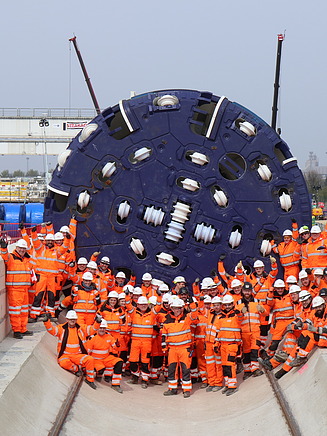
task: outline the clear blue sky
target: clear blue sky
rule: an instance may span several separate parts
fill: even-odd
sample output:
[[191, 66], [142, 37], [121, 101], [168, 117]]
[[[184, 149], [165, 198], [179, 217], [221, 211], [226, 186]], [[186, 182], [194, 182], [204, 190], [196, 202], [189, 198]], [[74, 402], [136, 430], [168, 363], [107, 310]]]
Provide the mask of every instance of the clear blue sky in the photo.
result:
[[[323, 115], [327, 94], [326, 44], [327, 40], [326, 1], [245, 1], [222, 2], [215, 0], [167, 0], [160, 2], [145, 0], [137, 1], [61, 1], [52, 2], [19, 0], [14, 2], [3, 2], [1, 7], [2, 23], [0, 28], [2, 64], [0, 72], [1, 107], [38, 107], [63, 108], [69, 107], [92, 108], [92, 103], [73, 48], [67, 40], [75, 34], [101, 108], [116, 104], [120, 99], [129, 97], [131, 90], [141, 93], [157, 89], [174, 88], [186, 88], [212, 91], [219, 96], [223, 95], [247, 107], [270, 123], [277, 43], [277, 34], [286, 31], [286, 39], [283, 46], [279, 122], [283, 136], [302, 167], [310, 151], [316, 152], [321, 165], [327, 165], [325, 141], [325, 120]], [[9, 166], [12, 158], [3, 157]], [[21, 169], [27, 169], [25, 161]], [[33, 167], [32, 158], [28, 167]]]

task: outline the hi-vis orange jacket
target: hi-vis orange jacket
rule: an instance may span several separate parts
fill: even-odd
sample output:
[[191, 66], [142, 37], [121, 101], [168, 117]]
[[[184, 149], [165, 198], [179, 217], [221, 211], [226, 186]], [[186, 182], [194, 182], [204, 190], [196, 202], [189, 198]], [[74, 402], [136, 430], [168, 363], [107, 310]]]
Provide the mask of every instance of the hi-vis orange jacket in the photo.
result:
[[117, 338], [123, 330], [126, 334], [126, 327], [125, 323], [126, 317], [124, 311], [121, 307], [115, 308], [111, 307], [106, 301], [100, 308], [100, 312], [102, 316], [107, 322], [108, 327], [107, 328], [108, 332], [109, 332]]
[[[87, 354], [87, 351], [85, 347], [86, 341], [86, 337], [90, 335], [95, 333], [96, 328], [91, 325], [89, 326], [76, 324], [74, 328], [70, 328], [67, 323], [55, 326], [54, 326], [49, 319], [48, 321], [44, 322], [47, 332], [54, 336], [58, 337], [58, 346], [57, 344], [58, 359], [64, 354]], [[99, 323], [96, 323], [97, 327], [99, 326]]]
[[67, 249], [63, 246], [59, 247], [48, 248], [39, 240], [36, 232], [32, 232], [32, 240], [35, 251], [36, 259], [36, 264], [35, 273], [45, 276], [49, 276], [58, 275], [61, 268], [61, 264], [58, 259]]
[[[239, 312], [239, 316], [241, 323], [241, 327], [242, 333], [247, 333], [256, 332], [260, 331], [260, 314], [258, 310], [258, 306], [259, 302], [252, 297], [250, 301], [248, 301], [242, 298], [236, 308]], [[246, 307], [247, 311], [243, 314], [242, 309]], [[263, 308], [265, 310], [264, 314], [267, 311]]]
[[31, 275], [30, 256], [26, 253], [22, 258], [15, 249], [14, 253], [9, 254], [6, 248], [1, 248], [0, 254], [4, 261], [6, 266], [6, 281], [5, 283], [7, 288], [17, 291], [28, 292], [28, 290], [31, 285]]
[[297, 223], [292, 223], [292, 238], [290, 242], [286, 243], [282, 241], [277, 246], [272, 240], [272, 249], [274, 253], [279, 254], [280, 261], [281, 265], [285, 268], [294, 266], [298, 266], [300, 261], [300, 245], [297, 241], [299, 235], [298, 232], [298, 228]]
[[96, 334], [91, 338], [87, 341], [86, 346], [87, 351], [89, 355], [90, 355], [95, 359], [100, 359], [100, 360], [104, 359], [110, 355], [118, 355], [119, 351], [116, 345], [116, 340], [111, 334], [107, 333], [101, 336]]
[[215, 343], [217, 340], [217, 328], [218, 320], [221, 314], [222, 313], [218, 313], [213, 310], [211, 310], [208, 316], [207, 320], [206, 333], [205, 342]]
[[222, 312], [219, 319], [217, 321], [217, 340], [222, 343], [241, 343], [241, 326], [240, 321], [238, 316], [239, 312], [236, 310], [232, 310], [227, 313]]
[[279, 295], [276, 291], [269, 291], [267, 298], [267, 305], [271, 307], [273, 315], [273, 323], [275, 324], [279, 321], [289, 321], [289, 324], [294, 318], [294, 307], [291, 300], [290, 296], [286, 289], [283, 294]]
[[[320, 236], [316, 241], [312, 241], [307, 244], [303, 247], [302, 256], [302, 268], [324, 268], [327, 264], [327, 239]], [[317, 250], [321, 247], [326, 247], [319, 250]]]
[[95, 314], [100, 303], [100, 298], [99, 293], [94, 283], [91, 283], [91, 289], [87, 290], [81, 285], [74, 286], [72, 289], [73, 309], [78, 313], [93, 313]]
[[168, 313], [165, 320], [163, 324], [162, 333], [162, 342], [167, 344], [169, 348], [170, 347], [179, 347], [186, 348], [191, 346], [192, 338], [191, 329], [191, 325], [194, 321], [192, 312], [188, 313], [184, 311], [180, 316], [176, 317], [172, 313]]

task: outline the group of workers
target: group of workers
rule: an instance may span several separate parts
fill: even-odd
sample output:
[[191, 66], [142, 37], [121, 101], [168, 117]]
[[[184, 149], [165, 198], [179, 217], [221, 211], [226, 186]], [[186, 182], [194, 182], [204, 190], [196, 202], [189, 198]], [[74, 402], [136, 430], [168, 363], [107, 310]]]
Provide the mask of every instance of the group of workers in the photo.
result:
[[[270, 269], [266, 271], [262, 260], [256, 260], [249, 271], [240, 261], [231, 275], [225, 271], [224, 263], [225, 255], [220, 256], [217, 270], [211, 277], [197, 278], [189, 288], [185, 277], [177, 276], [171, 285], [155, 278], [148, 272], [144, 273], [140, 282], [132, 274], [127, 282], [126, 272], [118, 271], [115, 275], [110, 268], [110, 260], [106, 255], [99, 259], [99, 251], [92, 254], [91, 260], [81, 257], [76, 262], [74, 242], [77, 221], [72, 217], [69, 227], [64, 226], [55, 234], [51, 223], [46, 223], [39, 234], [33, 227], [29, 238], [25, 228], [21, 225], [21, 237], [12, 253], [8, 253], [6, 240], [0, 239], [1, 255], [6, 265], [6, 281], [10, 319], [15, 339], [34, 334], [27, 329], [28, 322], [44, 321], [47, 331], [58, 338], [58, 364], [78, 376], [85, 375], [85, 382], [95, 390], [97, 381], [105, 380], [117, 392], [122, 393], [121, 382], [122, 375], [131, 375], [129, 382], [146, 389], [149, 383], [160, 385], [166, 380], [169, 384], [164, 396], [177, 395], [179, 385], [185, 398], [190, 397], [193, 384], [197, 382], [208, 392], [220, 391], [228, 397], [237, 391], [237, 373], [243, 371], [243, 380], [264, 374], [261, 367], [268, 371], [281, 366], [274, 376], [279, 379], [294, 367], [303, 364], [314, 346], [327, 347], [327, 235], [316, 224], [310, 229], [305, 225], [298, 230], [296, 221], [292, 219], [292, 230], [284, 230], [282, 243], [269, 242], [271, 254], [276, 252], [283, 270], [283, 279], [279, 278], [277, 260], [270, 255]], [[67, 320], [63, 325], [56, 322], [62, 310]]]

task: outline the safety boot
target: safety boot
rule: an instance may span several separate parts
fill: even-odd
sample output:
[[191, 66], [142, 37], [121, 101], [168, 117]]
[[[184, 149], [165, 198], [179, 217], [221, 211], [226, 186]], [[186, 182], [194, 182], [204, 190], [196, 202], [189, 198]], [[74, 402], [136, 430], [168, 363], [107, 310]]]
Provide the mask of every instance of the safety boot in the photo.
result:
[[245, 371], [243, 376], [243, 380], [245, 380], [251, 377], [252, 376], [252, 372], [248, 371]]
[[110, 387], [117, 392], [122, 394], [123, 392], [122, 388], [118, 385], [115, 385]]
[[253, 377], [257, 377], [263, 375], [263, 371], [259, 369], [256, 369], [252, 374]]
[[204, 382], [202, 382], [201, 386], [200, 384], [200, 389], [204, 389], [208, 387], [208, 383]]
[[287, 371], [285, 371], [285, 370], [281, 368], [281, 369], [277, 371], [274, 375], [276, 379], [278, 379], [282, 378], [286, 373], [287, 375]]
[[228, 390], [229, 388], [226, 386], [225, 386], [222, 391], [222, 394], [225, 394]]
[[133, 384], [138, 384], [138, 376], [134, 375], [132, 375], [132, 377], [128, 382], [128, 383]]
[[269, 359], [266, 359], [258, 358], [258, 362], [266, 369], [270, 371], [274, 368], [273, 367]]
[[185, 398], [189, 398], [191, 394], [190, 395], [190, 391], [187, 391], [183, 392], [183, 397]]
[[36, 323], [37, 322], [36, 318], [29, 317], [28, 319], [28, 323]]
[[162, 385], [162, 381], [158, 379], [150, 379], [150, 383], [156, 385]]
[[207, 385], [206, 392], [211, 392], [213, 390], [214, 386], [209, 385], [208, 387]]
[[169, 389], [162, 394], [165, 396], [170, 396], [177, 395], [177, 389]]
[[232, 395], [239, 390], [236, 388], [230, 388], [226, 391], [225, 395], [226, 393], [226, 396], [228, 396]]
[[108, 383], [110, 383], [112, 381], [112, 377], [108, 376], [104, 376], [104, 381]]
[[223, 390], [223, 386], [213, 386], [212, 391], [212, 392], [216, 392], [221, 390], [222, 388]]
[[19, 332], [14, 332], [13, 335], [14, 338], [17, 339], [23, 339], [23, 335]]
[[89, 381], [89, 380], [86, 379], [84, 380], [86, 384], [88, 384], [91, 388], [95, 390], [96, 388], [97, 390], [97, 387], [94, 382]]
[[274, 358], [279, 362], [282, 363], [286, 361], [289, 355], [289, 354], [282, 350], [275, 352]]
[[297, 356], [293, 361], [289, 363], [290, 368], [291, 367], [295, 367], [300, 366], [306, 362], [308, 360], [307, 357], [303, 357]]
[[141, 384], [141, 386], [143, 389], [147, 389], [148, 387], [148, 382], [144, 380], [143, 380]]
[[25, 332], [21, 332], [22, 335], [25, 336], [32, 336], [33, 334], [33, 332], [31, 331], [26, 330]]

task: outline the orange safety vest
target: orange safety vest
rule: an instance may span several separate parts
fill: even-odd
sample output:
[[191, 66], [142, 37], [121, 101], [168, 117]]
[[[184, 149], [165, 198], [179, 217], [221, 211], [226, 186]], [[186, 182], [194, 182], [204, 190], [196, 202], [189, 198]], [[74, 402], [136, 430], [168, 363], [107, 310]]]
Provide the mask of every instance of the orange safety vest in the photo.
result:
[[5, 286], [12, 288], [21, 288], [18, 290], [24, 291], [28, 291], [31, 285], [31, 275], [30, 254], [25, 253], [24, 257], [21, 257], [16, 250], [12, 254], [8, 253], [7, 248], [1, 248], [0, 254], [4, 261], [6, 266], [6, 279]]
[[168, 313], [164, 322], [162, 332], [162, 337], [164, 342], [166, 342], [169, 347], [181, 347], [186, 348], [190, 346], [192, 341], [191, 327], [191, 323], [194, 321], [191, 317], [191, 313], [187, 313], [184, 311], [180, 316], [176, 317], [172, 313]]
[[118, 355], [119, 351], [116, 345], [116, 340], [111, 334], [107, 333], [101, 336], [96, 334], [91, 338], [87, 341], [86, 346], [87, 351], [89, 355], [91, 355], [94, 359], [101, 360], [107, 358], [111, 354]]
[[217, 322], [217, 341], [224, 343], [241, 343], [241, 326], [240, 321], [238, 316], [239, 314], [237, 310], [232, 310], [227, 313], [222, 312]]
[[[240, 311], [239, 317], [241, 322], [241, 327], [242, 333], [247, 333], [256, 332], [260, 331], [260, 315], [262, 315], [258, 312], [257, 305], [259, 304], [258, 300], [257, 300], [252, 297], [251, 301], [248, 301], [242, 298], [239, 303], [235, 308]], [[241, 312], [244, 306], [247, 308], [247, 312], [243, 313]]]
[[74, 306], [74, 310], [78, 313], [97, 313], [97, 308], [100, 303], [100, 297], [96, 287], [93, 282], [91, 284], [91, 290], [85, 290], [82, 285], [77, 285], [72, 288], [72, 298]]

